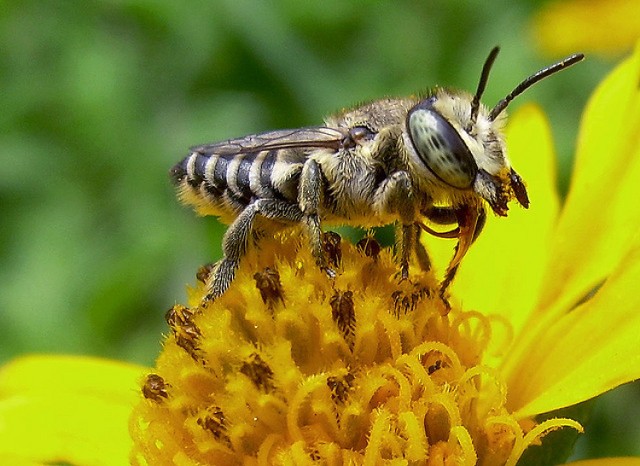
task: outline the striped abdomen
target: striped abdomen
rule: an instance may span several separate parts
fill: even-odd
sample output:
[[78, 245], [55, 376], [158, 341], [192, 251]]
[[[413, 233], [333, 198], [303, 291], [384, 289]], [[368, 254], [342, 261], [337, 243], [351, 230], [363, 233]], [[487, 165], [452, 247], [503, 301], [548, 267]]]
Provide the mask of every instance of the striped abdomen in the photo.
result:
[[203, 153], [196, 150], [172, 168], [170, 175], [179, 190], [179, 196], [183, 202], [194, 206], [200, 214], [222, 216], [224, 221], [225, 214], [231, 214], [230, 220], [247, 206], [255, 198], [276, 198], [296, 203], [299, 177], [305, 157], [298, 151], [281, 149], [243, 153]]

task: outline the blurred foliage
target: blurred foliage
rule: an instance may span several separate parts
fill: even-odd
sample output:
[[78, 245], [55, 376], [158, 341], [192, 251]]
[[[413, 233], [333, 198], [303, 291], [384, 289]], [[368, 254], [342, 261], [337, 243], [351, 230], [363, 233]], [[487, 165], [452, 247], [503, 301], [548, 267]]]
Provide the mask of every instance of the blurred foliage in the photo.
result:
[[[167, 173], [191, 145], [277, 128], [319, 124], [323, 116], [363, 100], [420, 92], [437, 83], [474, 90], [484, 58], [494, 44], [503, 46], [483, 100], [492, 105], [529, 74], [552, 61], [537, 55], [527, 22], [537, 7], [536, 1], [509, 2], [383, 1], [266, 2], [242, 0], [175, 2], [167, 0], [58, 1], [18, 0], [3, 3], [0, 12], [0, 160], [0, 261], [0, 327], [4, 330], [0, 362], [25, 352], [58, 352], [92, 354], [151, 364], [160, 345], [164, 310], [185, 299], [184, 284], [193, 282], [198, 266], [219, 257], [222, 228], [215, 219], [200, 219], [177, 204]], [[534, 88], [518, 101], [537, 100], [550, 115], [559, 149], [562, 190], [566, 185], [580, 112], [591, 90], [613, 64], [593, 59]]]

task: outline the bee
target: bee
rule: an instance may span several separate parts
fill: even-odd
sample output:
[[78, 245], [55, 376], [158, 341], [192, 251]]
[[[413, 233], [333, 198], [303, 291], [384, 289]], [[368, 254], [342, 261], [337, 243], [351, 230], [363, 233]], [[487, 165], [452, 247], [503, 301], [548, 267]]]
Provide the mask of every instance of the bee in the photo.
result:
[[421, 98], [387, 98], [367, 103], [327, 118], [323, 126], [278, 130], [192, 147], [188, 155], [171, 169], [170, 174], [182, 202], [193, 206], [199, 214], [217, 216], [229, 225], [223, 239], [223, 256], [210, 274], [205, 302], [216, 299], [228, 289], [251, 240], [292, 225], [302, 225], [317, 265], [331, 277], [336, 275], [323, 248], [322, 225], [326, 223], [370, 227], [393, 224], [397, 226], [396, 254], [402, 280], [408, 278], [410, 257], [415, 251], [422, 268], [431, 268], [427, 252], [418, 240], [421, 231], [443, 238], [457, 239], [455, 251], [441, 282], [439, 294], [443, 298], [466, 252], [482, 230], [486, 217], [486, 204], [497, 216], [507, 216], [509, 202], [514, 200], [526, 209], [530, 204], [524, 181], [512, 167], [507, 156], [503, 132], [506, 118], [504, 111], [512, 100], [537, 82], [582, 60], [583, 54], [576, 54], [541, 70], [525, 79], [491, 109], [480, 102], [499, 48], [494, 47], [485, 62], [475, 94], [436, 86]]

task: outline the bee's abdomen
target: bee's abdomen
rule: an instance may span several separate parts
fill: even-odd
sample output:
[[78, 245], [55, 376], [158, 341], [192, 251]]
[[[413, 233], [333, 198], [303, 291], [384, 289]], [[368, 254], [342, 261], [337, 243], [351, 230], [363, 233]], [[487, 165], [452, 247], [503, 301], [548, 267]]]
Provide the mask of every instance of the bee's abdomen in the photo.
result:
[[[180, 189], [181, 196], [187, 203], [202, 207], [205, 202], [214, 210], [237, 212], [241, 210], [255, 198], [280, 198], [296, 203], [297, 184], [299, 169], [293, 164], [279, 160], [277, 151], [262, 151], [242, 154], [203, 154], [195, 151], [173, 167], [169, 173], [173, 181]], [[275, 176], [278, 170], [290, 173], [285, 183], [279, 183]]]

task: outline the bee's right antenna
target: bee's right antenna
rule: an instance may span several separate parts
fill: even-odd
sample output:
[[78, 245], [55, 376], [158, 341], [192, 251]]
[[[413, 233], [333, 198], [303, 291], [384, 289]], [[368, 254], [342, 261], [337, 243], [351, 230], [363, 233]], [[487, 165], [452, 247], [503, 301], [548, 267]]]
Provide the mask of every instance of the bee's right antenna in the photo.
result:
[[540, 70], [520, 83], [516, 88], [503, 99], [499, 101], [491, 111], [489, 115], [489, 120], [494, 121], [497, 116], [505, 109], [512, 100], [534, 84], [543, 79], [553, 74], [577, 63], [584, 59], [584, 54], [575, 54], [566, 58], [559, 62]]

